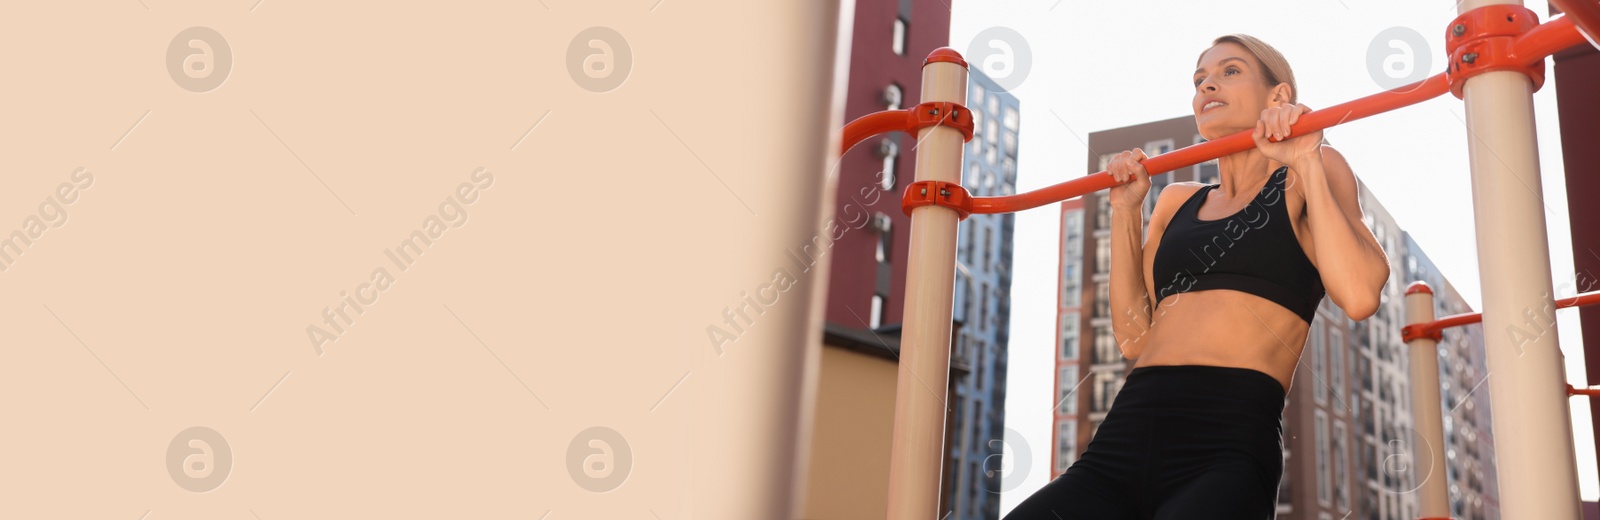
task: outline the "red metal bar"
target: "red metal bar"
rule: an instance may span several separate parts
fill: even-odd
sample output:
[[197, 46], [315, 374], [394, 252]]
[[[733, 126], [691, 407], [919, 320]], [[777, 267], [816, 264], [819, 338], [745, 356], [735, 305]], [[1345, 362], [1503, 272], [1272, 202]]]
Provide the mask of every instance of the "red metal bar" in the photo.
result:
[[[1482, 322], [1481, 313], [1466, 313], [1440, 318], [1432, 322], [1405, 326], [1406, 334], [1433, 335], [1447, 328]], [[1577, 295], [1571, 298], [1555, 301], [1555, 307], [1560, 308], [1577, 307], [1600, 304], [1600, 290]]]
[[1570, 384], [1567, 384], [1568, 394], [1569, 396], [1574, 395], [1582, 395], [1591, 397], [1600, 396], [1600, 388], [1596, 388], [1592, 387], [1579, 389], [1574, 387]]
[[[1301, 135], [1417, 103], [1436, 97], [1448, 91], [1449, 86], [1442, 73], [1419, 82], [1305, 114], [1291, 128], [1291, 135]], [[1118, 185], [1107, 172], [1104, 171], [1032, 191], [1009, 196], [973, 197], [973, 213], [988, 214], [1020, 211], [1076, 197]], [[1150, 175], [1156, 175], [1253, 148], [1254, 144], [1249, 131], [1242, 131], [1225, 137], [1180, 149], [1147, 159], [1142, 163]]]
[[1554, 5], [1585, 34], [1590, 42], [1600, 48], [1600, 3], [1587, 0], [1550, 0], [1549, 3]]
[[886, 110], [868, 114], [846, 124], [843, 130], [842, 147], [840, 151], [841, 155], [849, 150], [862, 141], [873, 136], [893, 131], [906, 131], [908, 119], [906, 110]]
[[[1291, 127], [1291, 135], [1301, 135], [1414, 104], [1442, 95], [1450, 89], [1447, 77], [1442, 73], [1416, 83], [1308, 113]], [[1116, 186], [1115, 179], [1103, 171], [1036, 190], [1009, 196], [973, 197], [972, 213], [987, 214], [1021, 211], [1077, 197]], [[1571, 19], [1557, 17], [1517, 37], [1510, 47], [1510, 53], [1529, 63], [1537, 62], [1558, 51], [1584, 42], [1583, 35], [1579, 34]], [[1215, 140], [1187, 147], [1147, 159], [1143, 164], [1150, 175], [1157, 175], [1255, 147], [1247, 130]]]
[[1519, 36], [1511, 46], [1510, 53], [1530, 63], [1542, 60], [1546, 57], [1559, 51], [1585, 42], [1584, 37], [1577, 30], [1572, 19], [1566, 16], [1557, 16]]

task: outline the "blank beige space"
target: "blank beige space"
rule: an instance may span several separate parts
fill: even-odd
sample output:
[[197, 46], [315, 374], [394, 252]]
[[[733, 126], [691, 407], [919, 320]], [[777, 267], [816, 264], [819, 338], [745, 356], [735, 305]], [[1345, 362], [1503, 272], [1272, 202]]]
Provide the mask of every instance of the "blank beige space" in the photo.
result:
[[[719, 356], [705, 329], [789, 262], [784, 249], [809, 242], [831, 206], [835, 180], [825, 175], [842, 121], [834, 59], [839, 6], [831, 2], [533, 0], [468, 3], [119, 0], [88, 5], [41, 2], [9, 5], [0, 27], [8, 75], [0, 118], [0, 239], [9, 238], [81, 166], [93, 175], [57, 227], [49, 227], [0, 271], [0, 436], [0, 517], [125, 519], [542, 518], [775, 518], [788, 515], [802, 433], [800, 388], [820, 343], [820, 282], [804, 277]], [[567, 72], [567, 49], [575, 34], [591, 26], [609, 26], [627, 39], [634, 60], [626, 83], [609, 93], [585, 91]], [[168, 74], [165, 51], [179, 30], [207, 26], [226, 38], [234, 59], [226, 81], [208, 93], [186, 91]], [[168, 443], [192, 425], [213, 429], [228, 442], [233, 462], [226, 481], [207, 493], [187, 490], [167, 473]], [[619, 432], [634, 456], [621, 485], [603, 494], [586, 490], [568, 467], [568, 446], [579, 432], [599, 425]], [[448, 228], [402, 270], [385, 255], [423, 225], [481, 167], [494, 179], [465, 210], [465, 225]], [[384, 267], [395, 280], [318, 354], [307, 329]]]

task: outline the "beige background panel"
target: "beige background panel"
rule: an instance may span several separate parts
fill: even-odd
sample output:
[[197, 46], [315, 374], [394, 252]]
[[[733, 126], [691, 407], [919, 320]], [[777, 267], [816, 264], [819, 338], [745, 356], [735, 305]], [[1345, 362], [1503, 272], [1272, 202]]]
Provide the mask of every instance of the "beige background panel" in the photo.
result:
[[[46, 3], [9, 6], [0, 33], [8, 79], [0, 122], [0, 240], [28, 239], [0, 249], [0, 326], [9, 333], [0, 349], [0, 501], [6, 518], [533, 518], [776, 518], [790, 515], [804, 441], [802, 388], [820, 342], [821, 270], [801, 273], [786, 253], [816, 236], [835, 183], [827, 174], [842, 120], [837, 3], [507, 1], [454, 4], [315, 3], [269, 0], [224, 3], [129, 0], [88, 6]], [[567, 66], [575, 36], [592, 27], [608, 27], [628, 45], [626, 77], [613, 91], [593, 92]], [[786, 268], [796, 279], [718, 352], [706, 330]], [[389, 255], [418, 231], [430, 241], [402, 267]], [[207, 45], [213, 68], [184, 74], [181, 61]], [[185, 36], [174, 73], [167, 51], [191, 27], [208, 27], [216, 36]], [[376, 269], [393, 284], [371, 286]], [[314, 343], [312, 326], [332, 339]]]
[[809, 493], [806, 500], [804, 517], [821, 519], [882, 518], [888, 506], [889, 454], [893, 437], [893, 416], [896, 393], [897, 366], [894, 361], [839, 348], [824, 348], [817, 406], [835, 412], [820, 416], [814, 424], [813, 449], [817, 455], [811, 462], [808, 475]]

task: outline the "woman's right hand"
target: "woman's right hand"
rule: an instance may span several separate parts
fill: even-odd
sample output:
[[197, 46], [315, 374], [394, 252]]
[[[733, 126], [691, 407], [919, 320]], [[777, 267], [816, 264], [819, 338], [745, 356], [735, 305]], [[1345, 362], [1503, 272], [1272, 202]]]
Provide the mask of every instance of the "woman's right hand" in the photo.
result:
[[1118, 153], [1109, 163], [1106, 170], [1119, 184], [1109, 189], [1110, 204], [1115, 209], [1129, 209], [1137, 211], [1142, 205], [1151, 185], [1148, 174], [1141, 162], [1148, 158], [1142, 149], [1136, 148]]

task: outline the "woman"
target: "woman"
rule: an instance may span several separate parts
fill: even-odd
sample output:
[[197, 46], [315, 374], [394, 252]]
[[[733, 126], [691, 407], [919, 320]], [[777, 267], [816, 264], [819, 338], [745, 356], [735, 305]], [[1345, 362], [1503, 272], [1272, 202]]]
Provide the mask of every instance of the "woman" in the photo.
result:
[[1375, 313], [1389, 270], [1387, 257], [1363, 223], [1354, 174], [1339, 152], [1321, 144], [1321, 132], [1292, 136], [1289, 126], [1310, 109], [1297, 103], [1297, 88], [1289, 64], [1274, 48], [1248, 35], [1218, 37], [1198, 59], [1192, 106], [1200, 134], [1210, 140], [1250, 129], [1257, 148], [1219, 158], [1220, 184], [1173, 183], [1160, 193], [1141, 246], [1142, 206], [1150, 184], [1140, 149], [1121, 152], [1107, 169], [1121, 184], [1108, 192], [1112, 209], [1110, 295], [1114, 331], [1124, 358], [1136, 360], [1123, 387], [1081, 458], [1063, 474], [1015, 508], [1006, 519], [1271, 519], [1274, 515], [1278, 483], [1282, 473], [1282, 409], [1316, 309], [1325, 294], [1355, 321]]

